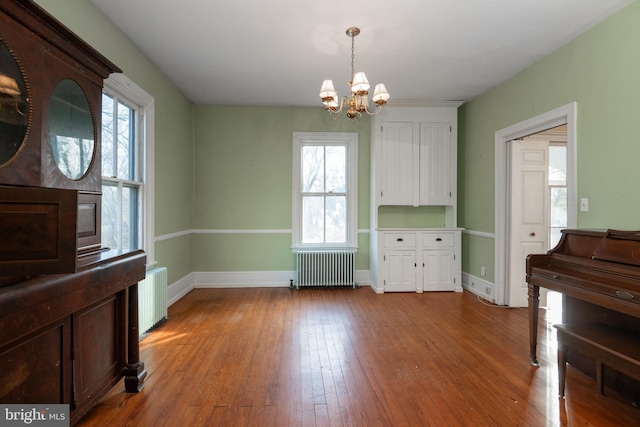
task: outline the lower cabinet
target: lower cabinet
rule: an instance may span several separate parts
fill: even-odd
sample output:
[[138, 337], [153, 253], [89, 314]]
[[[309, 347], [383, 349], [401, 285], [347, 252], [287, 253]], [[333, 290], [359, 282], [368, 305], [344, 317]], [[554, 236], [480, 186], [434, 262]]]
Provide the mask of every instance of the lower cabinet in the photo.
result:
[[385, 252], [384, 259], [387, 272], [385, 283], [385, 291], [390, 292], [414, 292], [417, 290], [416, 257], [416, 252], [413, 250], [406, 250], [398, 251], [390, 250]]
[[460, 249], [461, 229], [387, 229], [378, 231], [378, 249], [377, 277], [379, 283], [374, 284], [378, 291], [387, 292], [458, 291], [462, 291], [461, 280], [461, 268]]
[[0, 375], [4, 380], [4, 386], [0, 390], [0, 400], [4, 403], [69, 403], [73, 416], [76, 410], [87, 411], [94, 402], [99, 394], [107, 390], [117, 382], [125, 364], [123, 323], [119, 314], [124, 310], [124, 291], [43, 328], [0, 351]]
[[0, 377], [2, 381], [0, 388], [0, 403], [30, 404], [35, 403], [52, 403], [57, 404], [69, 402], [72, 397], [71, 357], [71, 318], [67, 317], [48, 325], [6, 346], [0, 346]]
[[43, 275], [9, 284], [0, 287], [0, 395], [0, 404], [69, 404], [71, 425], [76, 424], [107, 391], [124, 378], [124, 390], [135, 393], [142, 388], [146, 374], [143, 362], [139, 360], [137, 283], [144, 278], [146, 257], [142, 251], [126, 252], [105, 252], [79, 272], [71, 274]]
[[122, 291], [103, 300], [72, 315], [73, 323], [73, 337], [72, 346], [74, 355], [73, 394], [72, 409], [81, 413], [87, 412], [95, 402], [119, 380], [126, 363], [126, 356], [124, 351], [126, 347], [126, 338], [124, 320], [125, 292]]

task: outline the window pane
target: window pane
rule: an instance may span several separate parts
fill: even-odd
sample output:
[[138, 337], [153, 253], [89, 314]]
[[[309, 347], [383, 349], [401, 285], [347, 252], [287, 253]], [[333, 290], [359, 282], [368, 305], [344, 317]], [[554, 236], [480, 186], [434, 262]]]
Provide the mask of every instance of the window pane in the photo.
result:
[[326, 243], [345, 243], [347, 235], [346, 202], [346, 196], [330, 196], [326, 198]]
[[102, 189], [102, 244], [109, 248], [115, 249], [119, 248], [118, 244], [120, 232], [119, 207], [118, 189], [116, 186], [108, 184], [103, 184]]
[[316, 146], [306, 145], [302, 147], [302, 192], [324, 192], [324, 146]]
[[567, 227], [567, 187], [551, 187], [550, 192], [551, 197], [550, 210], [551, 214], [550, 219], [550, 227]]
[[346, 146], [326, 146], [326, 192], [342, 193], [346, 193]]
[[566, 185], [566, 154], [567, 150], [565, 145], [551, 145], [549, 148], [549, 185]]
[[105, 176], [111, 177], [115, 176], [113, 167], [114, 161], [113, 130], [114, 132], [113, 111], [113, 99], [104, 93], [102, 96], [102, 139], [101, 143], [102, 151], [102, 175]]
[[316, 196], [304, 196], [302, 202], [302, 243], [320, 243], [324, 242], [324, 198]]
[[118, 162], [117, 177], [121, 179], [135, 180], [134, 168], [135, 162], [135, 126], [134, 111], [122, 103], [118, 103], [118, 149], [117, 156]]
[[138, 249], [138, 235], [136, 227], [138, 215], [138, 189], [134, 187], [124, 187], [122, 197], [122, 249]]

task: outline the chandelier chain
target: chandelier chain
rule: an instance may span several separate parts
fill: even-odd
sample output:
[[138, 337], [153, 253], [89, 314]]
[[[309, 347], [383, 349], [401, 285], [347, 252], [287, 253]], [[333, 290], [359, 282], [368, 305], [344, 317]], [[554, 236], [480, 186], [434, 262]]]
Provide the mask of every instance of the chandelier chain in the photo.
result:
[[354, 49], [355, 35], [353, 32], [351, 35], [351, 79], [349, 83], [349, 86], [351, 86], [353, 82], [355, 73], [354, 62], [355, 55], [354, 54]]

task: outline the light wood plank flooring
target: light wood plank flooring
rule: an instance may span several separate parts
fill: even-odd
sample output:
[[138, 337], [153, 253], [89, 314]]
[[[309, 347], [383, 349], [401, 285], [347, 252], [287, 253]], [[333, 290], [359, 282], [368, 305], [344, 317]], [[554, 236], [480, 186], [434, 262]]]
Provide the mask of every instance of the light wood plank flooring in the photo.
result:
[[375, 294], [371, 289], [196, 289], [169, 308], [169, 320], [141, 342], [141, 357], [148, 370], [146, 385], [139, 394], [127, 394], [119, 383], [78, 425], [85, 426], [422, 426], [640, 426], [640, 410], [608, 388], [605, 396], [597, 395], [594, 380], [570, 367], [567, 372], [566, 400], [558, 397], [555, 331], [541, 314], [539, 353], [540, 367], [531, 367], [528, 358], [527, 310], [492, 307], [469, 293], [422, 293]]

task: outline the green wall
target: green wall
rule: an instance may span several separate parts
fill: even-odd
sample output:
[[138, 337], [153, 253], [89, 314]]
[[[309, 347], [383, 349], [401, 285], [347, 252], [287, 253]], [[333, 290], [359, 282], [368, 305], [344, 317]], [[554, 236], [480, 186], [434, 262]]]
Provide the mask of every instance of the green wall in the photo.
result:
[[[276, 271], [294, 269], [290, 250], [291, 206], [291, 140], [293, 131], [359, 131], [359, 230], [369, 230], [369, 121], [365, 119], [360, 123], [330, 120], [321, 108], [290, 108], [227, 106], [195, 106], [88, 0], [36, 0], [40, 5], [124, 70], [125, 74], [155, 98], [156, 236], [178, 236], [159, 240], [155, 246], [157, 262], [169, 268], [169, 284], [194, 271]], [[479, 277], [480, 266], [487, 266], [487, 280], [493, 281], [494, 183], [494, 135], [496, 131], [571, 102], [577, 102], [578, 197], [589, 197], [591, 211], [578, 214], [579, 227], [638, 229], [640, 206], [637, 185], [640, 181], [640, 123], [636, 101], [640, 92], [640, 24], [640, 3], [635, 2], [607, 20], [507, 81], [464, 105], [459, 111], [459, 130], [458, 225], [485, 235], [463, 235], [463, 270]], [[369, 269], [369, 234], [359, 233], [358, 269]], [[394, 218], [414, 218], [414, 212], [393, 210], [384, 214]]]
[[[194, 245], [193, 271], [294, 271], [294, 259], [291, 252], [292, 202], [292, 132], [357, 132], [359, 136], [358, 151], [359, 192], [358, 229], [368, 231], [369, 223], [369, 200], [370, 126], [368, 117], [353, 122], [343, 119], [335, 121], [321, 108], [222, 106], [209, 106], [199, 105], [194, 107], [195, 173]], [[359, 251], [356, 258], [356, 268], [368, 270], [369, 258], [369, 234], [364, 232], [359, 234]]]
[[[160, 236], [192, 229], [193, 216], [193, 149], [192, 104], [140, 50], [88, 0], [37, 0], [37, 3], [97, 50], [123, 70], [124, 74], [155, 98], [155, 235]], [[191, 234], [183, 237], [157, 242], [155, 246], [157, 265], [168, 267], [170, 284], [191, 272]]]
[[[640, 3], [635, 2], [509, 80], [467, 103], [459, 111], [459, 225], [469, 230], [494, 234], [494, 137], [496, 131], [575, 101], [577, 105], [577, 138], [578, 198], [589, 197], [590, 212], [579, 212], [578, 226], [582, 228], [605, 228], [640, 229], [640, 170], [638, 163], [640, 156], [640, 110], [636, 104], [640, 91], [640, 24]], [[487, 265], [487, 280], [493, 281], [493, 239], [482, 236], [465, 235], [463, 241], [463, 271], [480, 277], [480, 266]]]

